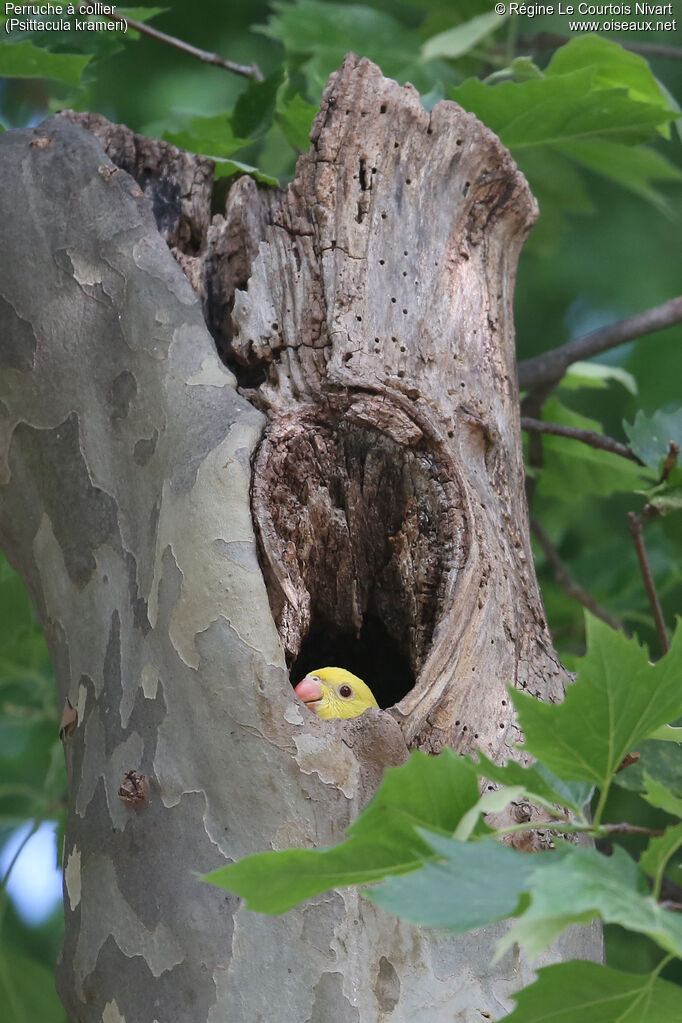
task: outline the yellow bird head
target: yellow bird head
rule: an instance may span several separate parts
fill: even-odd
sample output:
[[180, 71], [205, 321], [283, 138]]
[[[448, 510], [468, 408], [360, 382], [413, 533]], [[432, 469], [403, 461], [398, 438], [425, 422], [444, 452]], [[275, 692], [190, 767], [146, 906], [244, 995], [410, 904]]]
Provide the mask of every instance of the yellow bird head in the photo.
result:
[[309, 673], [294, 689], [299, 698], [321, 719], [342, 718], [352, 718], [360, 715], [367, 709], [378, 705], [369, 687], [359, 678], [345, 669], [333, 667], [326, 667]]

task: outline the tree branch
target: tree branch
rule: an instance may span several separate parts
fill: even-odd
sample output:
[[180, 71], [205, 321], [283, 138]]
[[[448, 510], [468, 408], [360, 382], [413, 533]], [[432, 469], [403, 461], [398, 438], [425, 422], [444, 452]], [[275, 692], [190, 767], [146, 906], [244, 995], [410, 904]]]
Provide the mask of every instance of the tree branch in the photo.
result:
[[520, 362], [518, 367], [519, 385], [523, 391], [558, 382], [570, 365], [577, 361], [589, 358], [634, 339], [682, 322], [682, 296], [678, 296], [654, 308], [601, 328], [540, 355]]
[[[532, 53], [545, 49], [556, 49], [570, 42], [573, 37], [555, 33], [541, 32], [534, 35], [521, 35], [517, 41], [517, 49], [528, 50]], [[663, 44], [656, 44], [637, 42], [620, 42], [623, 48], [632, 52], [651, 57], [656, 57], [673, 60], [682, 60], [682, 48]], [[503, 49], [499, 46], [494, 49]]]
[[663, 613], [648, 560], [643, 535], [643, 525], [646, 520], [658, 514], [657, 509], [648, 503], [639, 515], [632, 512], [628, 513], [629, 528], [635, 547], [645, 587], [652, 610], [661, 647], [662, 654], [668, 653], [669, 643]]
[[522, 428], [528, 431], [538, 433], [546, 433], [580, 441], [594, 448], [601, 449], [634, 461], [640, 465], [644, 464], [630, 447], [608, 436], [592, 431], [543, 421], [528, 417], [522, 417], [521, 422]]
[[645, 835], [659, 837], [664, 834], [664, 830], [635, 825], [625, 822], [614, 824], [604, 824], [600, 825], [598, 830], [610, 834]]
[[587, 591], [572, 577], [545, 531], [537, 520], [531, 519], [531, 531], [542, 550], [548, 563], [554, 571], [555, 580], [571, 599], [575, 600], [613, 628], [619, 631], [622, 627], [621, 623], [600, 605], [591, 594]]
[[[139, 33], [147, 36], [190, 55], [205, 63], [215, 65], [247, 78], [253, 78], [258, 82], [263, 82], [263, 75], [258, 66], [254, 63], [250, 65], [242, 65], [221, 57], [217, 54], [203, 50], [145, 24], [115, 13], [102, 15], [109, 20], [125, 24]], [[88, 5], [81, 5], [78, 12], [81, 13], [81, 8]]]

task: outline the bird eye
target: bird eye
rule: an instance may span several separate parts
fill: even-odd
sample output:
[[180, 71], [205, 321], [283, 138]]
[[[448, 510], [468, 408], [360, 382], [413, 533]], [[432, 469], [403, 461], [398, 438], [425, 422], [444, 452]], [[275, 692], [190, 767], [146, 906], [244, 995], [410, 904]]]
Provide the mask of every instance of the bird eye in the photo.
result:
[[345, 698], [349, 698], [352, 694], [352, 689], [350, 685], [346, 684], [342, 684], [338, 689], [339, 695]]

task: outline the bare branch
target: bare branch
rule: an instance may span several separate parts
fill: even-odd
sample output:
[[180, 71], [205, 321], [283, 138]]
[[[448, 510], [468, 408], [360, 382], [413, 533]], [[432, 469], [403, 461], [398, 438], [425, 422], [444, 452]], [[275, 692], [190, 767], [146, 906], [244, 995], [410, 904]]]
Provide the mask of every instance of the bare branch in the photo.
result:
[[600, 605], [591, 594], [584, 589], [571, 575], [544, 529], [537, 520], [531, 519], [531, 531], [542, 550], [548, 563], [552, 567], [556, 581], [571, 599], [575, 600], [613, 628], [619, 631], [622, 627], [621, 623]]
[[643, 826], [634, 825], [626, 822], [615, 824], [603, 824], [599, 826], [599, 830], [611, 834], [619, 834], [638, 835], [661, 836], [665, 833], [663, 829], [655, 829]]
[[[573, 37], [566, 35], [544, 32], [533, 35], [521, 35], [517, 41], [517, 49], [529, 51], [533, 53], [545, 49], [556, 49], [570, 42]], [[674, 60], [682, 60], [682, 48], [669, 45], [626, 41], [619, 44], [626, 50], [646, 56]], [[502, 49], [500, 46], [494, 49]]]
[[[206, 63], [221, 67], [241, 76], [254, 79], [259, 82], [263, 81], [262, 73], [256, 64], [242, 65], [226, 59], [216, 54], [203, 50], [145, 24], [115, 13], [102, 15], [109, 20], [125, 24], [139, 33], [147, 36], [190, 55]], [[81, 8], [88, 5], [81, 5], [78, 13], [82, 13]]]
[[629, 530], [633, 539], [645, 587], [653, 613], [662, 653], [667, 653], [669, 646], [668, 637], [662, 610], [649, 564], [644, 542], [643, 525], [646, 520], [658, 514], [657, 509], [651, 505], [647, 504], [639, 515], [631, 511], [628, 516], [629, 524]]
[[635, 461], [639, 466], [644, 464], [630, 447], [608, 436], [592, 431], [543, 421], [528, 417], [522, 417], [521, 422], [522, 428], [528, 431], [538, 433], [546, 433], [580, 441], [594, 448], [608, 451], [621, 457]]
[[557, 382], [574, 362], [589, 358], [634, 339], [682, 322], [682, 295], [655, 307], [599, 329], [533, 358], [522, 361], [518, 368], [519, 384], [521, 389], [528, 390]]

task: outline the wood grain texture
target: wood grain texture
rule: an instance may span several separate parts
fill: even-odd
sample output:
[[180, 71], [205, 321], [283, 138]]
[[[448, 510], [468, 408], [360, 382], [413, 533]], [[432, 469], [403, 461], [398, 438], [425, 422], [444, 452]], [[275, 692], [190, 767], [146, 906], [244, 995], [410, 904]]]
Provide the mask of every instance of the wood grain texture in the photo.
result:
[[267, 377], [248, 397], [269, 415], [269, 424], [255, 464], [253, 501], [273, 610], [289, 659], [294, 658], [307, 629], [360, 630], [366, 614], [378, 615], [410, 663], [418, 682], [394, 707], [409, 744], [436, 752], [446, 743], [462, 750], [480, 746], [497, 758], [509, 755], [516, 735], [506, 685], [512, 683], [552, 701], [561, 697], [566, 677], [553, 653], [533, 568], [525, 503], [511, 303], [518, 253], [538, 211], [524, 179], [496, 136], [454, 103], [441, 102], [428, 114], [414, 89], [388, 80], [368, 61], [350, 57], [328, 85], [311, 134], [312, 149], [299, 160], [296, 177], [285, 195], [271, 198], [264, 235], [246, 289], [235, 294], [233, 350], [241, 364]]
[[[0, 541], [33, 597], [52, 655], [59, 701], [78, 715], [65, 738], [69, 793], [65, 846], [66, 928], [58, 985], [71, 1019], [218, 1023], [263, 1020], [462, 1023], [504, 1015], [535, 966], [513, 952], [489, 964], [504, 923], [458, 938], [428, 931], [386, 915], [352, 888], [325, 893], [274, 919], [246, 912], [234, 896], [200, 882], [195, 875], [257, 850], [334, 845], [375, 789], [386, 766], [404, 761], [408, 744], [429, 750], [480, 745], [502, 760], [515, 736], [505, 684], [511, 680], [547, 699], [559, 698], [565, 677], [551, 649], [532, 565], [524, 499], [510, 301], [518, 251], [536, 210], [526, 185], [497, 138], [452, 103], [425, 112], [414, 90], [383, 79], [377, 67], [351, 57], [329, 83], [307, 153], [286, 193], [261, 191], [244, 179], [233, 186], [223, 215], [211, 216], [211, 163], [89, 116], [51, 118], [37, 129], [0, 134], [0, 169], [13, 188], [0, 194], [5, 247], [0, 254]], [[320, 624], [344, 642], [358, 631], [396, 648], [417, 683], [408, 691], [356, 720], [321, 722], [293, 696], [287, 668]], [[600, 957], [600, 934], [597, 927], [568, 931], [539, 961]], [[148, 781], [143, 806], [120, 798], [128, 778]]]

